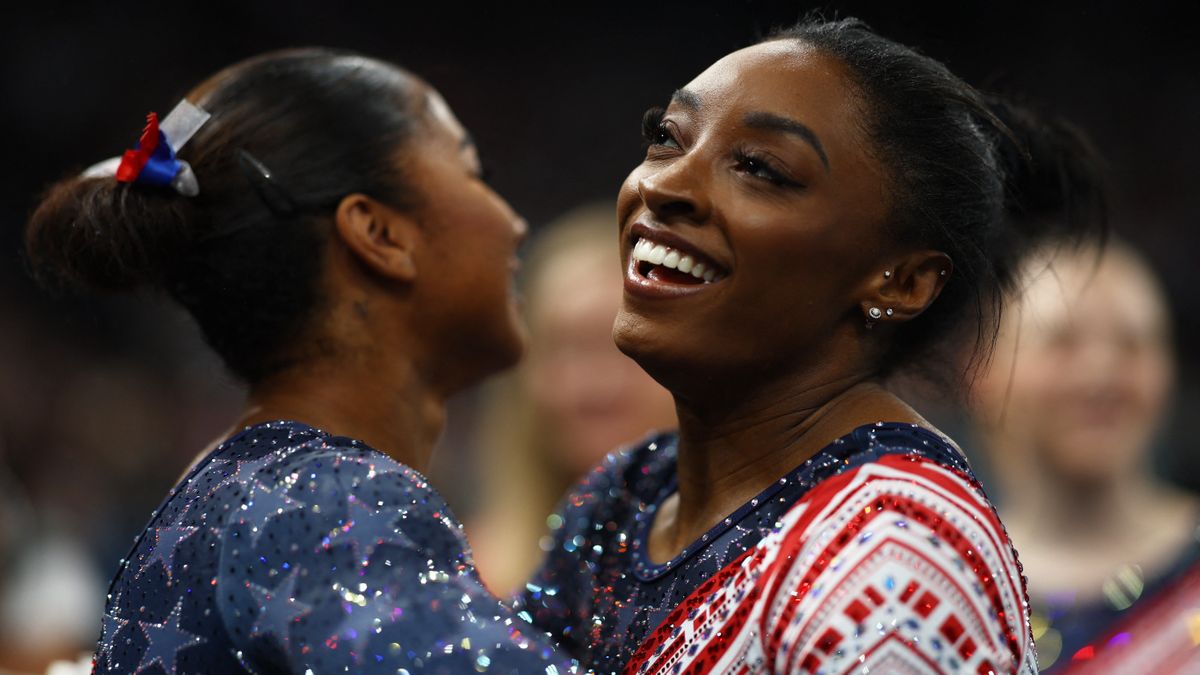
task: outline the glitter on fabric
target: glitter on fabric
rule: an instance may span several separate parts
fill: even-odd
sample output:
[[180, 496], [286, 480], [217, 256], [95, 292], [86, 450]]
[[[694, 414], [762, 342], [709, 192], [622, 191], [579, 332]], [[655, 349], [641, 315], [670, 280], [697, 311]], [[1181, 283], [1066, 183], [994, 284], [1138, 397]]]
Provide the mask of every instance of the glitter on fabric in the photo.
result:
[[357, 441], [327, 434], [297, 422], [275, 422], [250, 427], [216, 448], [170, 493], [121, 565], [111, 585], [94, 665], [97, 673], [349, 672], [354, 673], [572, 673], [573, 664], [553, 650], [546, 638], [485, 591], [475, 571], [458, 521], [422, 475]]
[[[587, 667], [600, 673], [649, 672], [844, 672], [875, 643], [867, 634], [919, 635], [908, 614], [922, 611], [943, 621], [923, 628], [931, 636], [946, 627], [937, 644], [954, 647], [943, 658], [946, 668], [985, 667], [994, 646], [1013, 668], [1033, 673], [1024, 583], [1006, 537], [962, 456], [941, 436], [911, 424], [882, 423], [861, 427], [831, 444], [731, 514], [671, 560], [657, 566], [645, 558], [646, 539], [659, 504], [675, 491], [675, 442], [673, 435], [662, 435], [612, 457], [568, 497], [554, 533], [554, 546], [517, 604]], [[987, 650], [955, 618], [960, 605], [941, 601], [943, 569], [972, 580], [980, 598], [997, 602], [1002, 615], [968, 628], [988, 631]], [[971, 498], [986, 522], [952, 522], [923, 500], [930, 471], [960, 498]], [[814, 520], [813, 500], [849, 483], [855, 488], [844, 503], [858, 506]], [[946, 558], [931, 575], [895, 542], [915, 537]], [[897, 616], [886, 616], [888, 603], [903, 596], [906, 606]], [[967, 551], [987, 551], [987, 559], [966, 560]], [[978, 539], [987, 536], [1004, 544], [984, 546]], [[813, 624], [804, 620], [819, 612], [827, 613]], [[806, 610], [793, 627], [796, 607]], [[880, 471], [896, 474], [872, 481]], [[1014, 660], [1010, 649], [1015, 641], [1019, 653]], [[1011, 568], [1011, 578], [994, 574]]]

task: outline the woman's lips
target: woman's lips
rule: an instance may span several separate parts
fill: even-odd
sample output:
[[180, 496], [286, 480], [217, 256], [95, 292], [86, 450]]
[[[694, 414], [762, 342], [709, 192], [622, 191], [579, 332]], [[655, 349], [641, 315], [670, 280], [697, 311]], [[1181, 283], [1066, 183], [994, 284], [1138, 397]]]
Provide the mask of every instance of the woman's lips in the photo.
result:
[[636, 238], [628, 256], [625, 284], [626, 291], [650, 297], [673, 297], [697, 292], [722, 281], [729, 274], [711, 260], [696, 252], [686, 251], [654, 241], [650, 236], [641, 236]]

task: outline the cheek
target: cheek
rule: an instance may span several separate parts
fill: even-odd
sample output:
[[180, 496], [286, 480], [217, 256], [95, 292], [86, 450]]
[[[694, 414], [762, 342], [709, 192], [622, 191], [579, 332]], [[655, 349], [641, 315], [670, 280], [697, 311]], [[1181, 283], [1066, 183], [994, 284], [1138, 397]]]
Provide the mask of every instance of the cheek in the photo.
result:
[[641, 204], [641, 199], [637, 187], [644, 167], [639, 165], [628, 175], [618, 191], [617, 200], [617, 211], [618, 223], [624, 226]]

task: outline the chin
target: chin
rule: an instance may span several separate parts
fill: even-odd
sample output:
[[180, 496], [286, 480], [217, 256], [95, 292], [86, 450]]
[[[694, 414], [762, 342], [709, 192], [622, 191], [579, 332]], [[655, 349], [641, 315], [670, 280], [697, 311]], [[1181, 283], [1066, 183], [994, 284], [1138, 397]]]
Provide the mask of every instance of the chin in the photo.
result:
[[622, 310], [615, 321], [613, 333], [615, 343], [619, 350], [639, 365], [650, 377], [676, 397], [691, 398], [693, 394], [704, 394], [714, 390], [714, 381], [726, 379], [718, 375], [718, 368], [711, 357], [686, 353], [681, 350], [681, 341], [671, 338], [672, 332], [660, 329], [644, 318]]
[[488, 332], [476, 331], [466, 340], [459, 342], [444, 355], [444, 373], [451, 373], [445, 383], [446, 394], [453, 394], [476, 385], [493, 376], [514, 366], [520, 361], [526, 346], [525, 328], [520, 323], [506, 325], [504, 330], [497, 330]]
[[528, 346], [528, 332], [523, 322], [517, 320], [510, 322], [508, 331], [502, 336], [498, 336], [494, 343], [496, 354], [496, 365], [493, 372], [498, 372], [516, 366], [524, 355]]

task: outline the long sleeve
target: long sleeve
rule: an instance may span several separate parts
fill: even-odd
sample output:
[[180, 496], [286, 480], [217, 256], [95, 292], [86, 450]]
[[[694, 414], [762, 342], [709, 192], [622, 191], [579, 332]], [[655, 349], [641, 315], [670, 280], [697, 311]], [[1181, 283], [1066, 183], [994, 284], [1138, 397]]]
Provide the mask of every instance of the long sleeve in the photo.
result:
[[771, 672], [782, 673], [842, 671], [853, 665], [885, 672], [897, 669], [925, 673], [1036, 673], [1036, 659], [1032, 649], [1020, 568], [1001, 524], [981, 493], [955, 473], [926, 460], [892, 456], [843, 475], [814, 490], [802, 515], [783, 532], [777, 554], [767, 573], [760, 623]]

